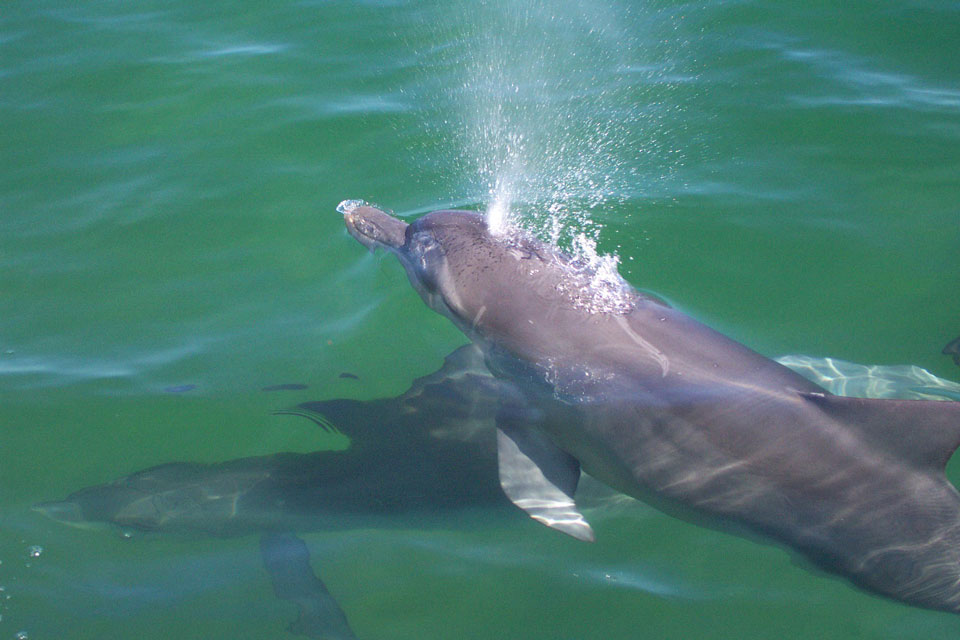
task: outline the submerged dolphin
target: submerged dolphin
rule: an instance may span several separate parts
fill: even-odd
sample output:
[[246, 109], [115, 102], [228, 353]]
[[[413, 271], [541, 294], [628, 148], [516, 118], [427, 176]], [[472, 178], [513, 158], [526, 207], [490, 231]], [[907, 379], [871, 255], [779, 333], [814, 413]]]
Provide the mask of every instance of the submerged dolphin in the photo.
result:
[[488, 373], [476, 349], [467, 345], [446, 356], [442, 369], [413, 381], [411, 388], [398, 397], [363, 401], [340, 399], [306, 402], [274, 414], [302, 416], [350, 440], [347, 449], [247, 457], [216, 463], [170, 462], [136, 472], [108, 483], [79, 489], [62, 501], [37, 504], [34, 509], [61, 522], [82, 526], [88, 523], [105, 523], [138, 530], [204, 534], [222, 536], [299, 531], [332, 530], [365, 527], [398, 514], [428, 515], [446, 509], [506, 503], [497, 482], [494, 422], [504, 385]]
[[944, 475], [944, 466], [960, 442], [960, 403], [908, 400], [872, 400], [834, 396], [808, 380], [617, 279], [605, 278], [555, 248], [514, 230], [494, 235], [480, 213], [439, 210], [408, 224], [373, 207], [348, 203], [340, 208], [349, 233], [368, 248], [385, 247], [398, 257], [416, 290], [430, 307], [449, 318], [483, 350], [490, 371], [511, 384], [516, 401], [504, 403], [497, 415], [500, 482], [508, 497], [537, 520], [581, 539], [591, 540], [594, 534], [573, 501], [581, 469], [615, 489], [668, 511], [719, 526], [759, 533], [786, 544], [818, 564], [872, 591], [918, 606], [960, 613], [960, 496]]
[[139, 471], [105, 484], [80, 489], [63, 500], [35, 505], [34, 509], [58, 521], [82, 527], [102, 523], [144, 531], [224, 536], [261, 534], [260, 551], [277, 596], [297, 604], [301, 613], [289, 629], [296, 634], [326, 640], [349, 640], [355, 637], [341, 608], [311, 567], [307, 547], [293, 532], [397, 525], [404, 515], [415, 515], [422, 526], [426, 517], [443, 512], [510, 507], [497, 482], [494, 422], [503, 384], [488, 374], [475, 348], [466, 345], [449, 355], [440, 370], [418, 380], [400, 397], [361, 402], [343, 399], [307, 402], [277, 414], [304, 416], [329, 431], [336, 431], [351, 439], [347, 449], [241, 458], [213, 464], [172, 462]]

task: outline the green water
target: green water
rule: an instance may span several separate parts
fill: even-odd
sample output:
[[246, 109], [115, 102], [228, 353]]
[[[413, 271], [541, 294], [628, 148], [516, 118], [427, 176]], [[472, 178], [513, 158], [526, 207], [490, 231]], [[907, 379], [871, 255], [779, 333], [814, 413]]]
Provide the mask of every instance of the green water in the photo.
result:
[[[368, 254], [346, 235], [335, 205], [344, 198], [365, 198], [409, 217], [448, 205], [483, 209], [507, 191], [527, 224], [547, 234], [546, 208], [560, 204], [557, 219], [598, 239], [600, 251], [618, 254], [625, 277], [767, 355], [799, 353], [871, 364], [914, 364], [956, 381], [960, 371], [939, 349], [960, 333], [960, 9], [956, 2], [535, 3], [521, 6], [505, 2], [93, 3], [5, 2], [0, 12], [0, 581], [0, 640], [25, 630], [30, 638], [284, 638], [295, 608], [274, 598], [253, 537], [223, 540], [69, 530], [30, 511], [32, 504], [173, 459], [205, 462], [333, 445], [310, 423], [270, 415], [270, 411], [317, 398], [395, 396], [465, 340], [448, 322], [422, 305], [395, 261]], [[695, 527], [639, 505], [594, 520], [598, 543], [581, 545], [508, 511], [430, 531], [403, 519], [394, 528], [305, 534], [317, 568], [362, 640], [394, 638], [954, 638], [960, 626], [956, 617], [887, 602], [795, 565], [786, 551]], [[264, 393], [263, 386], [296, 382], [309, 389]]]

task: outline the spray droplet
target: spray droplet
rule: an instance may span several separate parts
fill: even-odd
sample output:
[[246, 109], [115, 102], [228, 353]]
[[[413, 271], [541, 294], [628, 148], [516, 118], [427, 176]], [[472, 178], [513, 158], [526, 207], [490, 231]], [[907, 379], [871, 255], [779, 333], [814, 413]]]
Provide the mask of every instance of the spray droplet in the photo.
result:
[[366, 201], [359, 199], [349, 199], [341, 202], [337, 205], [336, 210], [341, 214], [345, 215], [362, 206], [369, 206]]
[[39, 558], [43, 551], [43, 548], [39, 545], [33, 545], [28, 548], [28, 554], [30, 558]]
[[487, 216], [488, 226], [492, 234], [497, 235], [503, 232], [505, 227], [508, 214], [506, 201], [498, 199], [491, 205], [487, 211]]
[[27, 632], [23, 630], [22, 630], [18, 632], [14, 635], [15, 640], [28, 640], [29, 637]]

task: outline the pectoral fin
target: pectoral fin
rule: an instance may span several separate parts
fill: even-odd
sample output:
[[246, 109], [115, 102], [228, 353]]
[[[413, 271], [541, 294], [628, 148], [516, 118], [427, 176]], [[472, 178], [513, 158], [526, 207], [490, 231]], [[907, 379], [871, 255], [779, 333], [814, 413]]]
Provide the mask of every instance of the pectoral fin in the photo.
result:
[[557, 447], [543, 434], [533, 428], [511, 427], [501, 425], [497, 431], [498, 456], [500, 484], [508, 498], [535, 520], [580, 540], [593, 542], [594, 534], [589, 524], [577, 509], [573, 498], [580, 476], [579, 461]]
[[288, 628], [292, 633], [320, 640], [356, 640], [344, 613], [320, 579], [314, 574], [309, 561], [309, 552], [304, 542], [292, 534], [266, 534], [261, 539], [261, 551], [265, 566], [270, 575], [276, 596], [294, 603], [299, 607], [300, 615]]

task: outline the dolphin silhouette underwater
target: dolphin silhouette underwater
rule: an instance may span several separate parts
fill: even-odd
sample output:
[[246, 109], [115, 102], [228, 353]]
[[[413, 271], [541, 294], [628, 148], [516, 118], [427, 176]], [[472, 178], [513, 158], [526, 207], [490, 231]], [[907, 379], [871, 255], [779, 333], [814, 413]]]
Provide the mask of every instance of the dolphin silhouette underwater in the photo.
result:
[[593, 540], [593, 531], [574, 501], [581, 470], [618, 491], [695, 522], [740, 533], [758, 534], [790, 547], [815, 564], [873, 592], [920, 607], [960, 613], [960, 496], [944, 475], [945, 464], [960, 443], [960, 403], [913, 400], [877, 400], [835, 396], [796, 373], [709, 328], [659, 300], [634, 290], [622, 279], [599, 281], [597, 273], [555, 248], [519, 231], [493, 233], [480, 213], [451, 210], [432, 212], [409, 224], [371, 206], [348, 200], [340, 205], [348, 232], [368, 249], [384, 248], [398, 257], [414, 287], [429, 307], [450, 319], [482, 350], [488, 369], [508, 384], [513, 400], [504, 401], [496, 417], [500, 485], [508, 497], [534, 519], [582, 540]]
[[62, 523], [83, 527], [102, 523], [145, 532], [226, 537], [259, 534], [261, 556], [277, 597], [297, 604], [300, 616], [289, 627], [296, 634], [326, 640], [350, 640], [356, 638], [343, 611], [311, 567], [308, 548], [293, 532], [400, 527], [414, 518], [418, 526], [449, 525], [449, 515], [459, 512], [502, 509], [509, 517], [510, 507], [497, 482], [494, 421], [503, 384], [489, 375], [475, 349], [467, 345], [446, 356], [442, 369], [414, 381], [410, 389], [399, 397], [364, 401], [341, 399], [305, 402], [276, 414], [305, 416], [324, 429], [350, 438], [347, 449], [248, 457], [211, 464], [171, 462], [135, 472], [108, 483], [77, 490], [63, 500], [35, 505], [35, 510]]
[[[304, 416], [328, 432], [348, 437], [348, 447], [300, 454], [288, 452], [209, 463], [169, 462], [139, 471], [113, 481], [75, 491], [64, 500], [37, 504], [33, 509], [65, 524], [107, 523], [132, 530], [195, 533], [225, 537], [260, 533], [349, 529], [368, 526], [404, 513], [433, 513], [444, 510], [501, 503], [508, 505], [497, 482], [494, 422], [503, 384], [486, 371], [477, 351], [468, 344], [447, 356], [441, 369], [413, 381], [410, 388], [398, 397], [365, 401], [338, 399], [303, 402], [292, 408], [275, 411], [274, 415]], [[460, 474], [465, 482], [448, 482]]]

